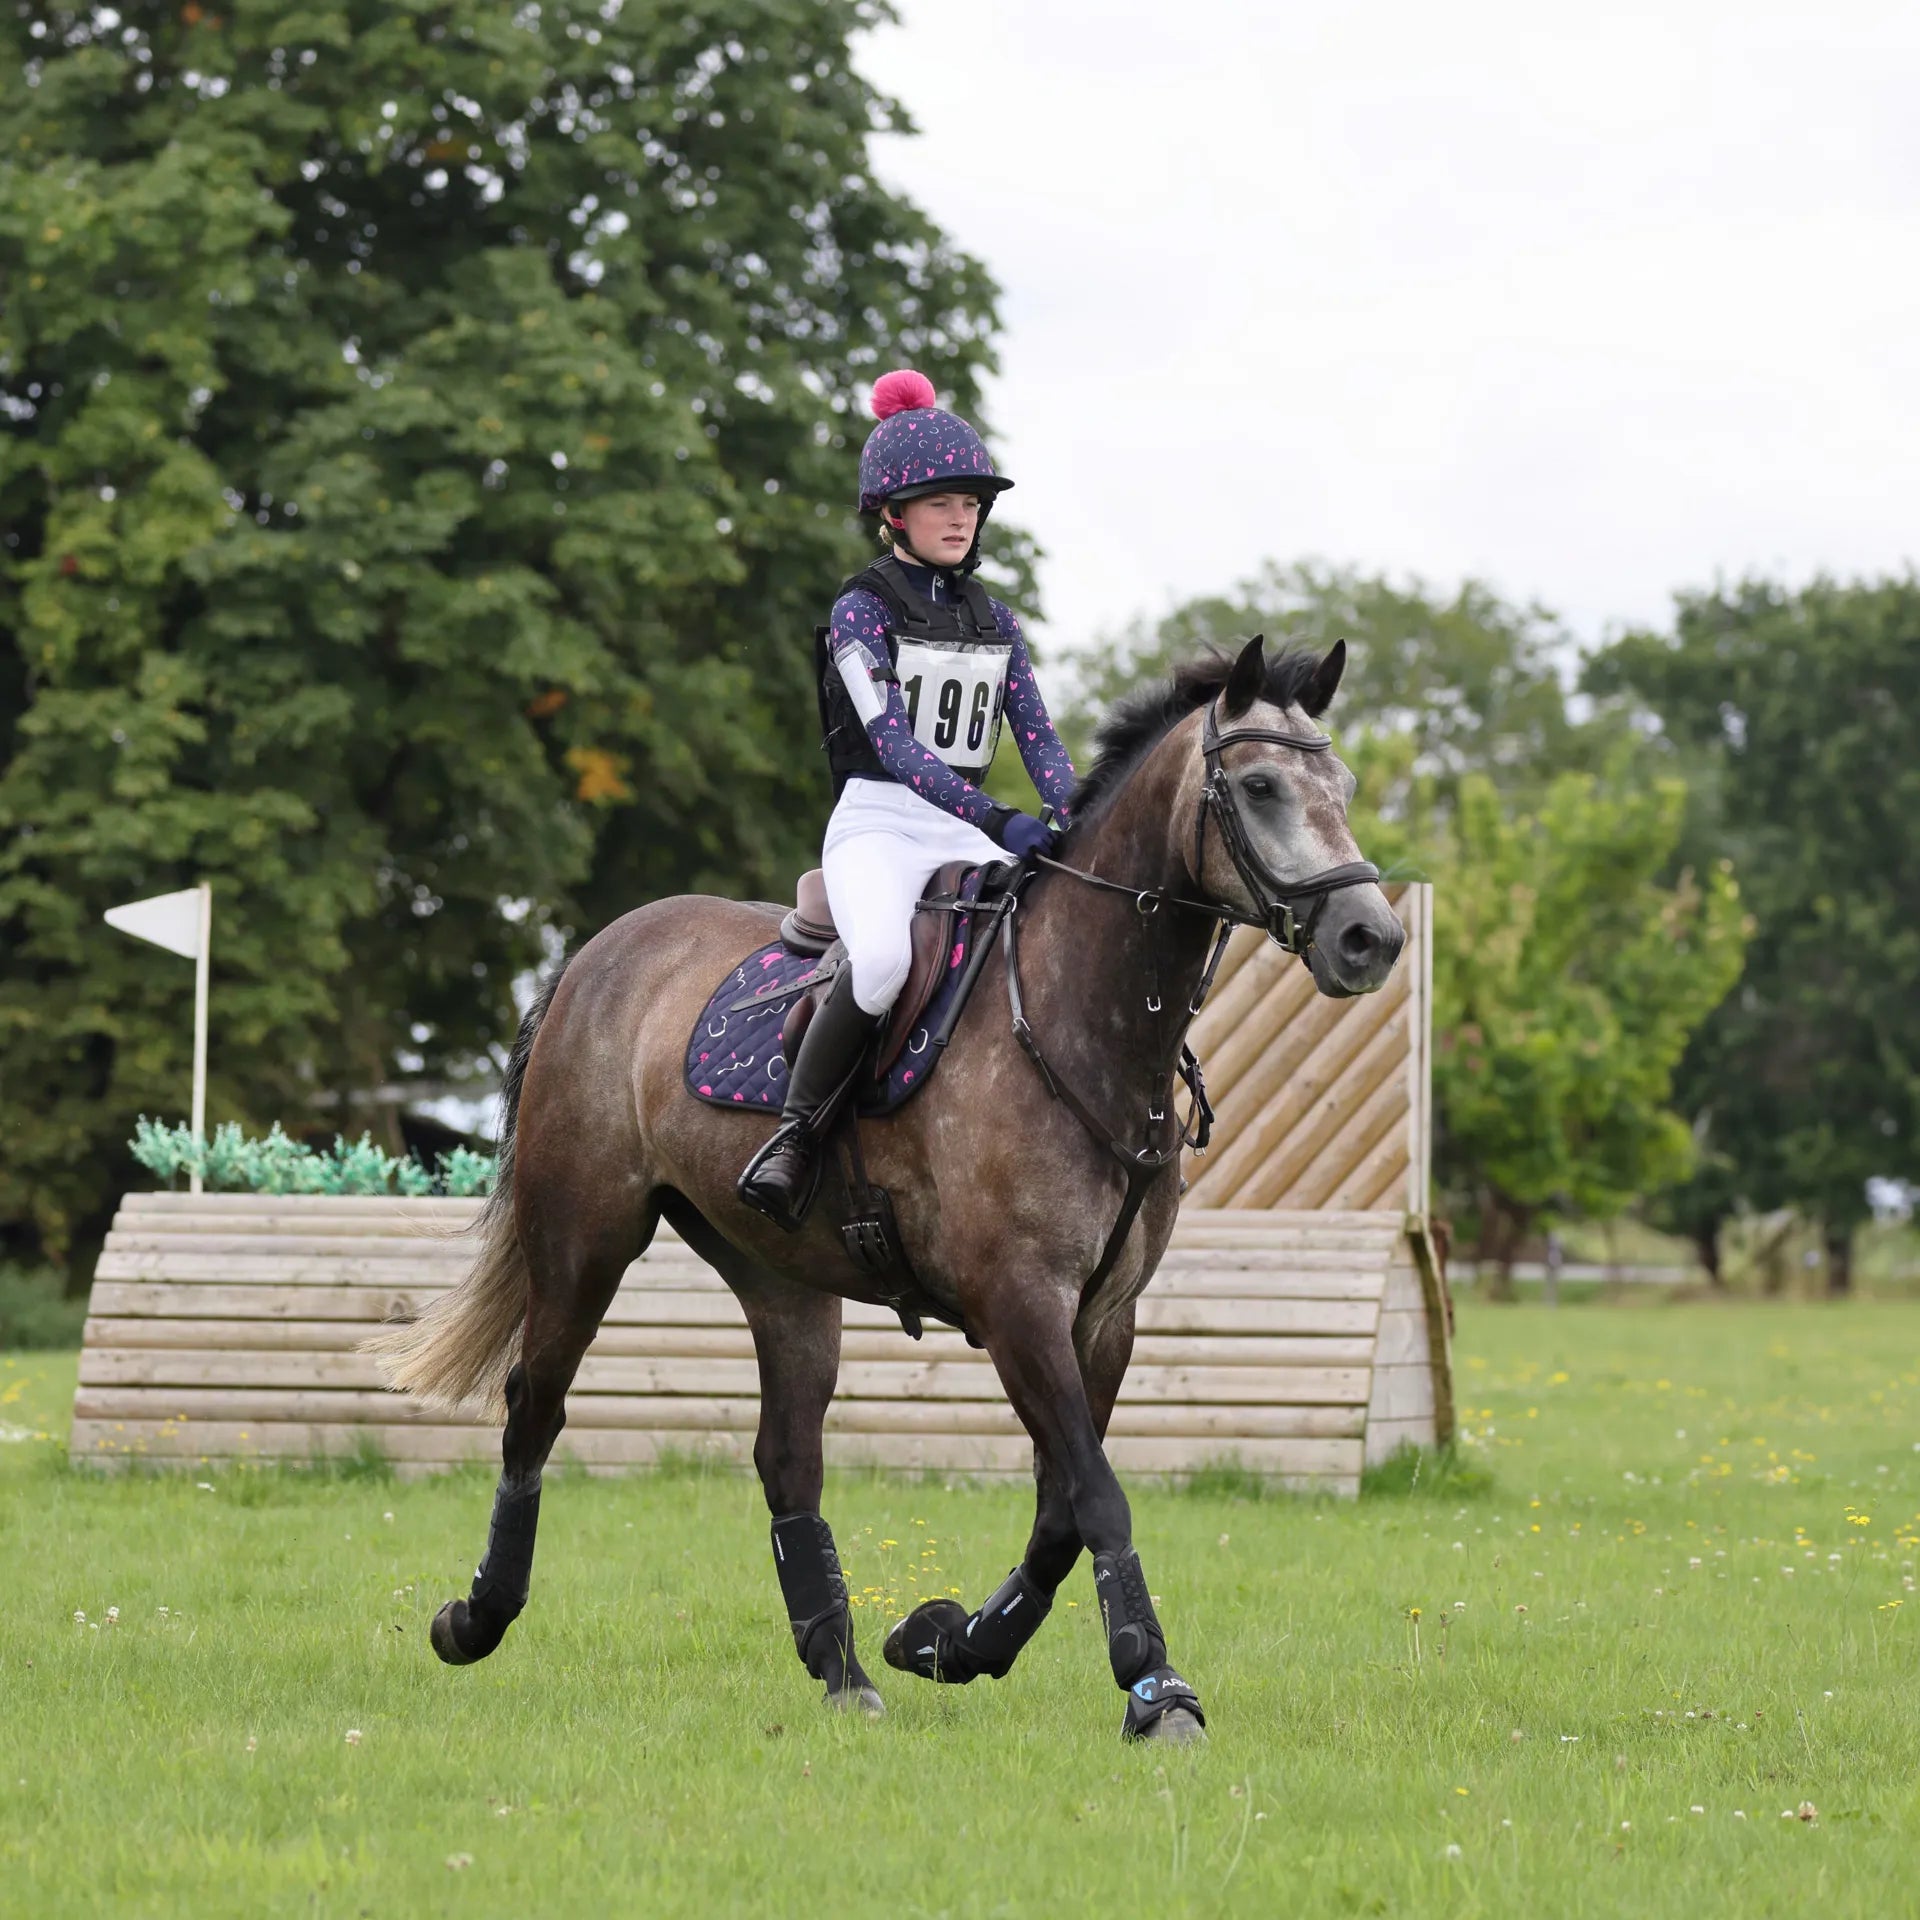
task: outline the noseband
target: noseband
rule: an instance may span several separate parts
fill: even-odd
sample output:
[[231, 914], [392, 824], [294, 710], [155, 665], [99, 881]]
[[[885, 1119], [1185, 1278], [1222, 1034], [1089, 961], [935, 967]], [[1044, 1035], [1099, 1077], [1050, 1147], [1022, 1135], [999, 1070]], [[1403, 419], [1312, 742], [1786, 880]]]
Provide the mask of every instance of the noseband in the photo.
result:
[[[1239, 875], [1256, 903], [1264, 903], [1262, 912], [1250, 917], [1221, 904], [1207, 909], [1233, 921], [1262, 927], [1282, 949], [1305, 960], [1313, 945], [1313, 931], [1332, 893], [1349, 887], [1379, 882], [1379, 868], [1364, 860], [1331, 867], [1299, 881], [1283, 881], [1263, 862], [1246, 830], [1221, 755], [1225, 747], [1245, 741], [1259, 741], [1286, 746], [1309, 754], [1329, 751], [1331, 738], [1322, 734], [1306, 735], [1271, 729], [1247, 728], [1220, 733], [1215, 703], [1208, 704], [1202, 741], [1206, 776], [1197, 811], [1193, 868], [1196, 881], [1202, 875], [1205, 828], [1210, 815], [1217, 821], [1220, 836]], [[1301, 903], [1310, 902], [1302, 916]]]

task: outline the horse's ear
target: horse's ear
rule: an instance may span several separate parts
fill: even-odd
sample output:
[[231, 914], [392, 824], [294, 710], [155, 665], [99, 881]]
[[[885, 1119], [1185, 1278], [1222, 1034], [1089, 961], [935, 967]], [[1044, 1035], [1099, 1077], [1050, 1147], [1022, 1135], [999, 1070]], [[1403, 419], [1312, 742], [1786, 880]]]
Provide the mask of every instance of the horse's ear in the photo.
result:
[[1342, 678], [1347, 659], [1346, 641], [1339, 639], [1329, 649], [1302, 693], [1299, 704], [1309, 717], [1319, 717], [1330, 704]]
[[1222, 690], [1221, 703], [1224, 716], [1230, 721], [1245, 712], [1259, 696], [1265, 684], [1264, 636], [1256, 635], [1242, 650], [1236, 659]]

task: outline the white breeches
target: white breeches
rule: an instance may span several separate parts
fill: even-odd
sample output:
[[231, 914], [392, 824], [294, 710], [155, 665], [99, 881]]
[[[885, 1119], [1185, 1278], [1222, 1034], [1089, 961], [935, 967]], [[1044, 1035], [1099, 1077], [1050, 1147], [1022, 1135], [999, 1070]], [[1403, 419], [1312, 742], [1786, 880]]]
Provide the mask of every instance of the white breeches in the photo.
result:
[[831, 911], [850, 958], [853, 995], [862, 1009], [877, 1016], [891, 1007], [905, 983], [911, 963], [911, 920], [929, 879], [943, 865], [960, 859], [976, 865], [1009, 858], [1004, 849], [978, 828], [942, 810], [896, 782], [850, 778], [830, 818], [823, 847], [823, 871]]

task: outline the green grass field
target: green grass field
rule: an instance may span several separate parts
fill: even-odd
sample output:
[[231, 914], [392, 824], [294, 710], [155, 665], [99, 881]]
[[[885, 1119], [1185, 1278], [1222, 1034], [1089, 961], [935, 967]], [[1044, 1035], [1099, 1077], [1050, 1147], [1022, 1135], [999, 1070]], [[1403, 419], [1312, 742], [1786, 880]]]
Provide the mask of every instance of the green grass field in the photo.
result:
[[[1083, 1563], [1046, 1630], [1008, 1681], [943, 1692], [887, 1674], [888, 1720], [850, 1724], [824, 1714], [784, 1631], [757, 1486], [722, 1474], [550, 1482], [533, 1604], [494, 1660], [456, 1673], [430, 1657], [426, 1623], [472, 1571], [491, 1482], [257, 1470], [102, 1480], [63, 1465], [71, 1355], [0, 1356], [0, 1913], [189, 1915], [1038, 1914], [1887, 1915], [1920, 1912], [1920, 1318], [1910, 1306], [1848, 1306], [1469, 1309], [1459, 1332], [1463, 1468], [1345, 1505], [1251, 1496], [1226, 1473], [1203, 1491], [1134, 1490], [1136, 1536], [1178, 1660], [1204, 1691], [1213, 1738], [1194, 1754], [1125, 1750]], [[894, 1602], [953, 1585], [977, 1602], [1016, 1559], [1031, 1509], [1026, 1490], [842, 1477], [828, 1491], [872, 1661]]]

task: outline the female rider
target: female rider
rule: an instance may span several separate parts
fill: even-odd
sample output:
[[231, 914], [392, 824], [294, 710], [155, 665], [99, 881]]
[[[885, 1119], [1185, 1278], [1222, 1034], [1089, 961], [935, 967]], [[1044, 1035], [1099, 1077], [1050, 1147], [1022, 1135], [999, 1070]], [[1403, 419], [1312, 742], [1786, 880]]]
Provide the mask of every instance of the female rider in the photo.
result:
[[973, 427], [936, 405], [935, 389], [922, 374], [902, 369], [877, 381], [870, 403], [878, 421], [859, 462], [859, 510], [879, 515], [888, 554], [846, 584], [817, 640], [821, 716], [837, 800], [827, 827], [822, 859], [828, 901], [848, 958], [808, 1026], [791, 1067], [780, 1129], [739, 1182], [740, 1196], [792, 1231], [802, 1224], [814, 1184], [817, 1115], [852, 1072], [905, 983], [911, 962], [911, 917], [929, 879], [943, 864], [1031, 857], [1050, 843], [1042, 820], [994, 802], [979, 786], [993, 760], [1003, 711], [1037, 793], [1060, 816], [1075, 783], [1074, 769], [1046, 711], [1016, 617], [974, 581], [981, 531], [996, 495], [1014, 483], [998, 474]]

